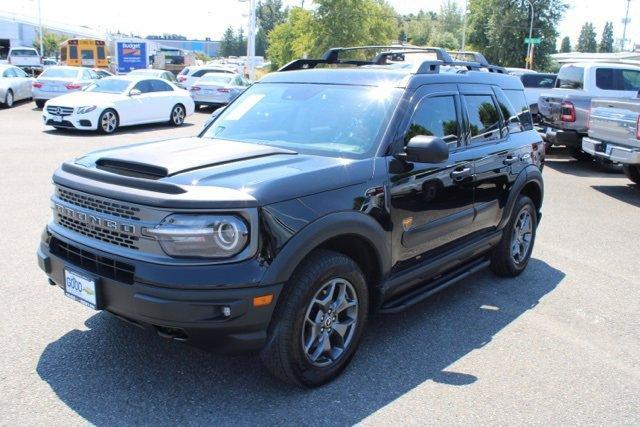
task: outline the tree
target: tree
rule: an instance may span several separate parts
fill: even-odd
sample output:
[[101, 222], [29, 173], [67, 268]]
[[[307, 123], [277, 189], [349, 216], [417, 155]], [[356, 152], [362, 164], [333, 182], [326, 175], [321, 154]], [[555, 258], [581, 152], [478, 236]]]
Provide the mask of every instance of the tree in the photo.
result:
[[313, 54], [319, 55], [328, 48], [337, 46], [372, 45], [387, 44], [397, 37], [396, 11], [384, 0], [315, 0], [316, 9], [313, 15], [314, 20], [313, 31], [315, 48]]
[[256, 39], [256, 55], [265, 55], [268, 47], [268, 35], [276, 26], [286, 21], [288, 13], [288, 8], [284, 8], [281, 0], [262, 0], [258, 2], [256, 13], [258, 28]]
[[[530, 17], [530, 9], [527, 0], [469, 0], [468, 41], [472, 48], [483, 52], [489, 61], [498, 65], [515, 67], [524, 65], [526, 56], [527, 47], [523, 40], [529, 35]], [[557, 26], [567, 7], [565, 0], [535, 0], [534, 31], [533, 36], [541, 38], [541, 44], [536, 46], [534, 59], [535, 67], [543, 70], [551, 67], [550, 53], [555, 53], [558, 35]]]
[[233, 56], [235, 51], [236, 45], [236, 40], [235, 33], [232, 27], [228, 27], [225, 31], [223, 35], [222, 39], [220, 43], [220, 51], [219, 55], [223, 57]]
[[596, 33], [593, 24], [590, 22], [586, 22], [582, 27], [581, 32], [578, 39], [578, 43], [576, 49], [578, 52], [591, 53], [596, 52], [597, 48]]
[[597, 50], [602, 53], [609, 53], [613, 52], [614, 41], [613, 22], [606, 22], [603, 31], [601, 41]]
[[[38, 52], [44, 57], [54, 57], [58, 60], [60, 44], [67, 39], [67, 37], [53, 33], [44, 32], [43, 41], [43, 52]], [[40, 38], [38, 37], [33, 43], [33, 47], [40, 51]]]
[[573, 50], [572, 49], [569, 36], [567, 36], [563, 38], [561, 43], [560, 52], [565, 53], [569, 53]]
[[237, 34], [235, 38], [234, 47], [234, 51], [233, 56], [242, 56], [247, 54], [247, 39], [244, 34], [244, 30], [241, 26], [237, 31]]
[[416, 45], [428, 45], [435, 27], [436, 19], [434, 15], [420, 11], [417, 15], [411, 14], [403, 16], [400, 19], [401, 30], [406, 34], [406, 41]]
[[311, 12], [307, 10], [297, 7], [295, 7], [290, 10], [287, 21], [276, 26], [268, 35], [268, 42], [267, 55], [272, 64], [272, 69], [277, 69], [294, 59], [303, 57], [309, 54], [313, 46], [313, 40], [311, 32], [313, 25], [313, 17]]

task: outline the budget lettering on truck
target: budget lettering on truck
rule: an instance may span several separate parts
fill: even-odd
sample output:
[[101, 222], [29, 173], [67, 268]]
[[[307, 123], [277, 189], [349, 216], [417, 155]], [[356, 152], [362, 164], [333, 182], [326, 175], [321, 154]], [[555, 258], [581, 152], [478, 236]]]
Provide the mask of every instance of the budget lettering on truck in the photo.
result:
[[[488, 266], [498, 276], [515, 277], [526, 269], [533, 251], [543, 200], [544, 143], [534, 129], [521, 81], [497, 66], [453, 59], [443, 48], [377, 47], [331, 48], [321, 58], [296, 60], [252, 85], [215, 116], [198, 136], [100, 150], [64, 163], [53, 174], [52, 217], [43, 232], [36, 256], [51, 285], [61, 288], [68, 297], [170, 339], [225, 353], [257, 349], [267, 370], [285, 382], [304, 387], [317, 387], [337, 377], [353, 358], [371, 313], [397, 313]], [[351, 52], [361, 53], [358, 60], [347, 59]]]

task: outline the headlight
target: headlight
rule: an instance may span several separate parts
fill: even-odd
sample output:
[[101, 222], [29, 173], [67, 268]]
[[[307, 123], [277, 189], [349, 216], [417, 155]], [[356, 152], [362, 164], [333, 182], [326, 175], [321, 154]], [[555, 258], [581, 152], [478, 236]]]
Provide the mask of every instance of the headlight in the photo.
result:
[[155, 237], [159, 242], [162, 248], [170, 257], [220, 258], [229, 258], [239, 253], [246, 247], [249, 237], [249, 230], [244, 220], [236, 216], [228, 215], [181, 215], [175, 214], [166, 218], [155, 228], [146, 230], [146, 234]]
[[88, 113], [95, 110], [96, 108], [96, 106], [94, 105], [92, 106], [87, 106], [79, 107], [77, 111], [77, 114], [83, 114]]

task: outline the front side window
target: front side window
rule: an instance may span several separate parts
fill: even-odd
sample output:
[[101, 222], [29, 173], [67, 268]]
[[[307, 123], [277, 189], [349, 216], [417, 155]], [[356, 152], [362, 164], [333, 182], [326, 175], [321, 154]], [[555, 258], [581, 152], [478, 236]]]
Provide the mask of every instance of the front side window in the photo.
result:
[[582, 90], [584, 83], [584, 67], [568, 66], [565, 67], [561, 68], [557, 77], [555, 87], [565, 89], [573, 89]]
[[605, 90], [628, 91], [636, 91], [640, 90], [640, 71], [609, 68], [598, 68], [596, 71], [596, 86], [601, 89]]
[[28, 77], [26, 72], [19, 68], [13, 67], [14, 73], [15, 73], [17, 77]]
[[255, 143], [286, 148], [297, 152], [337, 157], [364, 158], [373, 154], [402, 93], [400, 89], [389, 87], [377, 87], [346, 85], [316, 84], [263, 83], [252, 86], [224, 110], [205, 132], [202, 137]]
[[483, 143], [500, 139], [501, 135], [501, 123], [500, 114], [493, 100], [493, 97], [489, 95], [465, 95], [465, 99], [469, 122], [469, 127], [471, 139], [471, 143]]
[[445, 141], [451, 150], [459, 147], [459, 125], [455, 99], [455, 96], [426, 97], [420, 102], [413, 115], [408, 129], [404, 139], [405, 145], [412, 138], [419, 135], [439, 137]]

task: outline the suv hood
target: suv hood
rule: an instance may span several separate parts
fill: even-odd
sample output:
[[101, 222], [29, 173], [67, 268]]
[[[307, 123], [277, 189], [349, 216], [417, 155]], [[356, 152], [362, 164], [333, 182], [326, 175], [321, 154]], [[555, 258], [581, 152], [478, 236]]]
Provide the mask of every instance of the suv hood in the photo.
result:
[[[95, 152], [77, 159], [73, 165], [67, 164], [67, 170], [73, 169], [83, 175], [90, 173], [91, 178], [116, 183], [121, 186], [135, 185], [149, 187], [171, 187], [181, 189], [184, 193], [207, 194], [207, 188], [212, 199], [222, 194], [238, 200], [240, 194], [255, 201], [259, 206], [361, 183], [371, 178], [373, 171], [373, 159], [358, 160], [301, 154], [291, 150], [265, 145], [217, 139], [210, 139], [193, 137], [140, 144]], [[219, 200], [227, 207], [230, 201]]]

